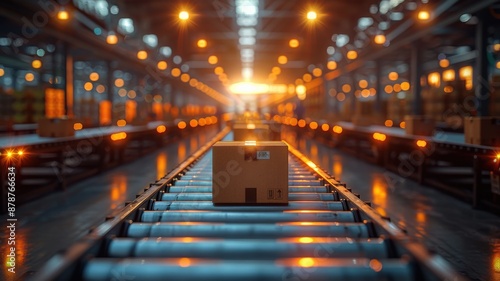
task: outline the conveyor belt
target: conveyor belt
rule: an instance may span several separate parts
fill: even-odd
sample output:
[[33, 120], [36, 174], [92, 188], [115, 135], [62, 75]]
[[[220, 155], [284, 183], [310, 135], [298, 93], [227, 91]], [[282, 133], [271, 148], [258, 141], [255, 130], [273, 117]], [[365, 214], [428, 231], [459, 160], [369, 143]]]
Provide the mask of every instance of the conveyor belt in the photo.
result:
[[[462, 280], [437, 257], [431, 256], [421, 247], [409, 242], [404, 234], [392, 225], [375, 214], [372, 209], [331, 178], [292, 148], [289, 157], [289, 182], [290, 204], [286, 206], [214, 206], [211, 201], [211, 149], [185, 169], [175, 171], [176, 175], [154, 185], [142, 195], [151, 198], [146, 204], [131, 204], [111, 220], [122, 221], [120, 230], [114, 232], [109, 225], [93, 231], [98, 237], [89, 238], [91, 244], [100, 249], [92, 257], [78, 261], [79, 266], [66, 263], [66, 269], [57, 269], [59, 275], [53, 275], [54, 270], [47, 270], [40, 280], [123, 280], [361, 280]], [[155, 185], [161, 186], [156, 193], [151, 193]], [[79, 254], [89, 254], [90, 250], [81, 251], [81, 244]]]

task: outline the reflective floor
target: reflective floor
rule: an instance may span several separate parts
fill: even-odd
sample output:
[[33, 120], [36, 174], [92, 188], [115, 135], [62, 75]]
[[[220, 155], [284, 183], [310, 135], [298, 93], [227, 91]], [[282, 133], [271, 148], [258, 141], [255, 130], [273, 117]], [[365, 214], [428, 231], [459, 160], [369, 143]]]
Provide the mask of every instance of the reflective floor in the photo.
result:
[[294, 135], [287, 135], [286, 139], [314, 162], [343, 182], [355, 192], [361, 195], [361, 199], [371, 201], [373, 206], [380, 214], [389, 216], [394, 223], [407, 230], [409, 235], [424, 244], [429, 249], [436, 252], [447, 260], [460, 272], [472, 280], [500, 280], [500, 217], [483, 211], [473, 209], [470, 205], [440, 192], [399, 176], [382, 168], [369, 164], [337, 150], [332, 149], [314, 141], [302, 138], [297, 141]]
[[[133, 200], [136, 194], [151, 182], [163, 176], [210, 139], [216, 132], [215, 128], [168, 145], [164, 148], [131, 163], [127, 164], [80, 182], [70, 187], [64, 192], [58, 192], [29, 203], [18, 208], [16, 216], [18, 220], [16, 232], [16, 263], [15, 274], [8, 273], [6, 264], [9, 252], [7, 243], [2, 242], [0, 246], [3, 267], [0, 273], [0, 280], [15, 280], [30, 271], [36, 271], [45, 261], [56, 253], [67, 248], [88, 233], [90, 228], [102, 222], [105, 216], [116, 207], [123, 205], [125, 201]], [[0, 231], [0, 241], [5, 241], [9, 233], [5, 231]], [[6, 217], [2, 215], [0, 219], [5, 222]]]
[[[397, 176], [382, 169], [312, 141], [303, 139], [297, 142], [295, 136], [291, 135], [286, 138], [315, 162], [360, 194], [362, 199], [372, 201], [373, 205], [381, 214], [389, 215], [394, 222], [407, 230], [409, 235], [420, 241], [452, 263], [454, 267], [472, 280], [500, 280], [500, 218], [488, 213], [472, 209], [469, 205], [442, 193]], [[17, 209], [18, 227], [16, 231], [17, 247], [16, 275], [7, 274], [5, 265], [0, 273], [0, 280], [14, 280], [29, 271], [35, 271], [50, 257], [57, 252], [65, 249], [86, 234], [91, 227], [102, 222], [106, 214], [126, 201], [135, 198], [135, 194], [154, 179], [164, 175], [210, 138], [216, 132], [208, 132], [177, 142], [134, 162], [109, 171], [76, 184], [64, 192], [53, 194]], [[5, 264], [8, 252], [6, 243], [1, 243], [0, 252]], [[4, 242], [8, 233], [2, 230], [0, 238]], [[0, 219], [5, 220], [3, 215]]]

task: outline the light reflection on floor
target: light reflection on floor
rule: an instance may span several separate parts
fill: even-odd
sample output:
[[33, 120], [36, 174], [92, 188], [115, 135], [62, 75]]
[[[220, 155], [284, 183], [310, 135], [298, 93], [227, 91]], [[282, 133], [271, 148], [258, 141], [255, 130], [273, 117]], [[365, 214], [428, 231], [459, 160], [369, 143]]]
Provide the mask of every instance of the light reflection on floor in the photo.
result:
[[[67, 248], [85, 235], [91, 227], [101, 223], [106, 215], [116, 208], [124, 205], [125, 201], [135, 199], [135, 195], [151, 182], [163, 176], [196, 150], [200, 144], [204, 144], [217, 133], [217, 128], [207, 128], [207, 130], [182, 140], [170, 144], [156, 152], [146, 155], [142, 158], [127, 164], [86, 179], [69, 187], [65, 192], [56, 192], [40, 199], [21, 206], [16, 211], [19, 222], [16, 232], [16, 255], [16, 276], [6, 275], [6, 269], [4, 265], [0, 273], [0, 280], [14, 280], [19, 278], [28, 271], [35, 271], [44, 263], [57, 252]], [[0, 243], [0, 252], [5, 266], [7, 252], [6, 243]], [[1, 230], [0, 235], [0, 242], [8, 238], [8, 232]], [[1, 215], [0, 219], [5, 222], [6, 216]]]
[[436, 252], [446, 259], [459, 272], [465, 273], [467, 277], [473, 280], [485, 280], [500, 281], [500, 225], [498, 216], [474, 209], [468, 204], [451, 197], [432, 188], [425, 187], [387, 171], [383, 168], [374, 166], [339, 151], [310, 140], [306, 136], [298, 137], [292, 133], [286, 132], [282, 134], [284, 139], [297, 148], [314, 162], [321, 167], [329, 167], [328, 172], [343, 182], [355, 192], [361, 195], [361, 199], [371, 201], [374, 208], [382, 215], [387, 214], [394, 223], [408, 232], [409, 236], [424, 244], [427, 248]]

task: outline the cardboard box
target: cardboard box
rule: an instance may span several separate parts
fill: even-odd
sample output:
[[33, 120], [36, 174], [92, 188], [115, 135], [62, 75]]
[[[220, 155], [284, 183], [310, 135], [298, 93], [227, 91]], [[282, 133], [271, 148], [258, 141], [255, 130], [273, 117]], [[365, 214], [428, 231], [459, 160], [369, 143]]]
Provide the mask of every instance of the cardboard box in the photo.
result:
[[41, 118], [38, 122], [38, 127], [37, 132], [40, 137], [67, 137], [74, 136], [75, 133], [74, 128], [75, 119], [71, 118]]
[[465, 143], [472, 144], [490, 146], [500, 146], [500, 117], [490, 116], [486, 117], [464, 117], [464, 129]]
[[257, 123], [238, 123], [233, 126], [233, 141], [247, 141], [251, 140], [256, 141], [270, 141], [271, 139], [269, 125], [265, 124]]
[[404, 119], [405, 123], [405, 133], [411, 135], [431, 136], [434, 134], [435, 124], [435, 120], [431, 118], [424, 116], [414, 116], [406, 115]]
[[288, 147], [283, 141], [271, 141], [251, 142], [235, 141], [233, 142], [217, 142], [213, 147], [213, 156], [212, 199], [214, 204], [288, 204]]

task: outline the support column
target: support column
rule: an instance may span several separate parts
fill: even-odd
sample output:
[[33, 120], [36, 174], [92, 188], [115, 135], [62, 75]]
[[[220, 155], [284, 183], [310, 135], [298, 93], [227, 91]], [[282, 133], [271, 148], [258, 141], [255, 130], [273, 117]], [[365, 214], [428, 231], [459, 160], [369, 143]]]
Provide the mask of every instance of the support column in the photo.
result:
[[65, 84], [65, 115], [72, 117], [74, 116], [74, 65], [73, 58], [67, 48], [65, 48], [65, 75], [63, 79]]
[[381, 72], [381, 63], [379, 60], [375, 61], [375, 88], [376, 92], [375, 99], [374, 108], [374, 112], [376, 116], [382, 116], [382, 97]]
[[476, 51], [477, 55], [475, 65], [473, 78], [474, 80], [475, 91], [475, 95], [477, 107], [477, 116], [489, 116], [489, 101], [490, 97], [489, 90], [489, 72], [487, 54], [487, 46], [488, 42], [487, 25], [486, 19], [483, 18], [488, 16], [484, 13], [482, 16], [478, 17], [479, 21], [476, 27]]
[[413, 96], [412, 115], [423, 115], [422, 104], [422, 99], [421, 92], [422, 88], [421, 86], [420, 79], [422, 75], [422, 63], [421, 59], [422, 53], [419, 42], [415, 42], [412, 46], [411, 51], [411, 59], [410, 63], [411, 77], [410, 76], [411, 83], [411, 88]]
[[107, 97], [106, 99], [111, 102], [112, 107], [113, 109], [114, 91], [114, 82], [113, 75], [114, 69], [112, 66], [112, 61], [108, 61], [106, 62], [107, 66], [107, 75], [106, 79]]

